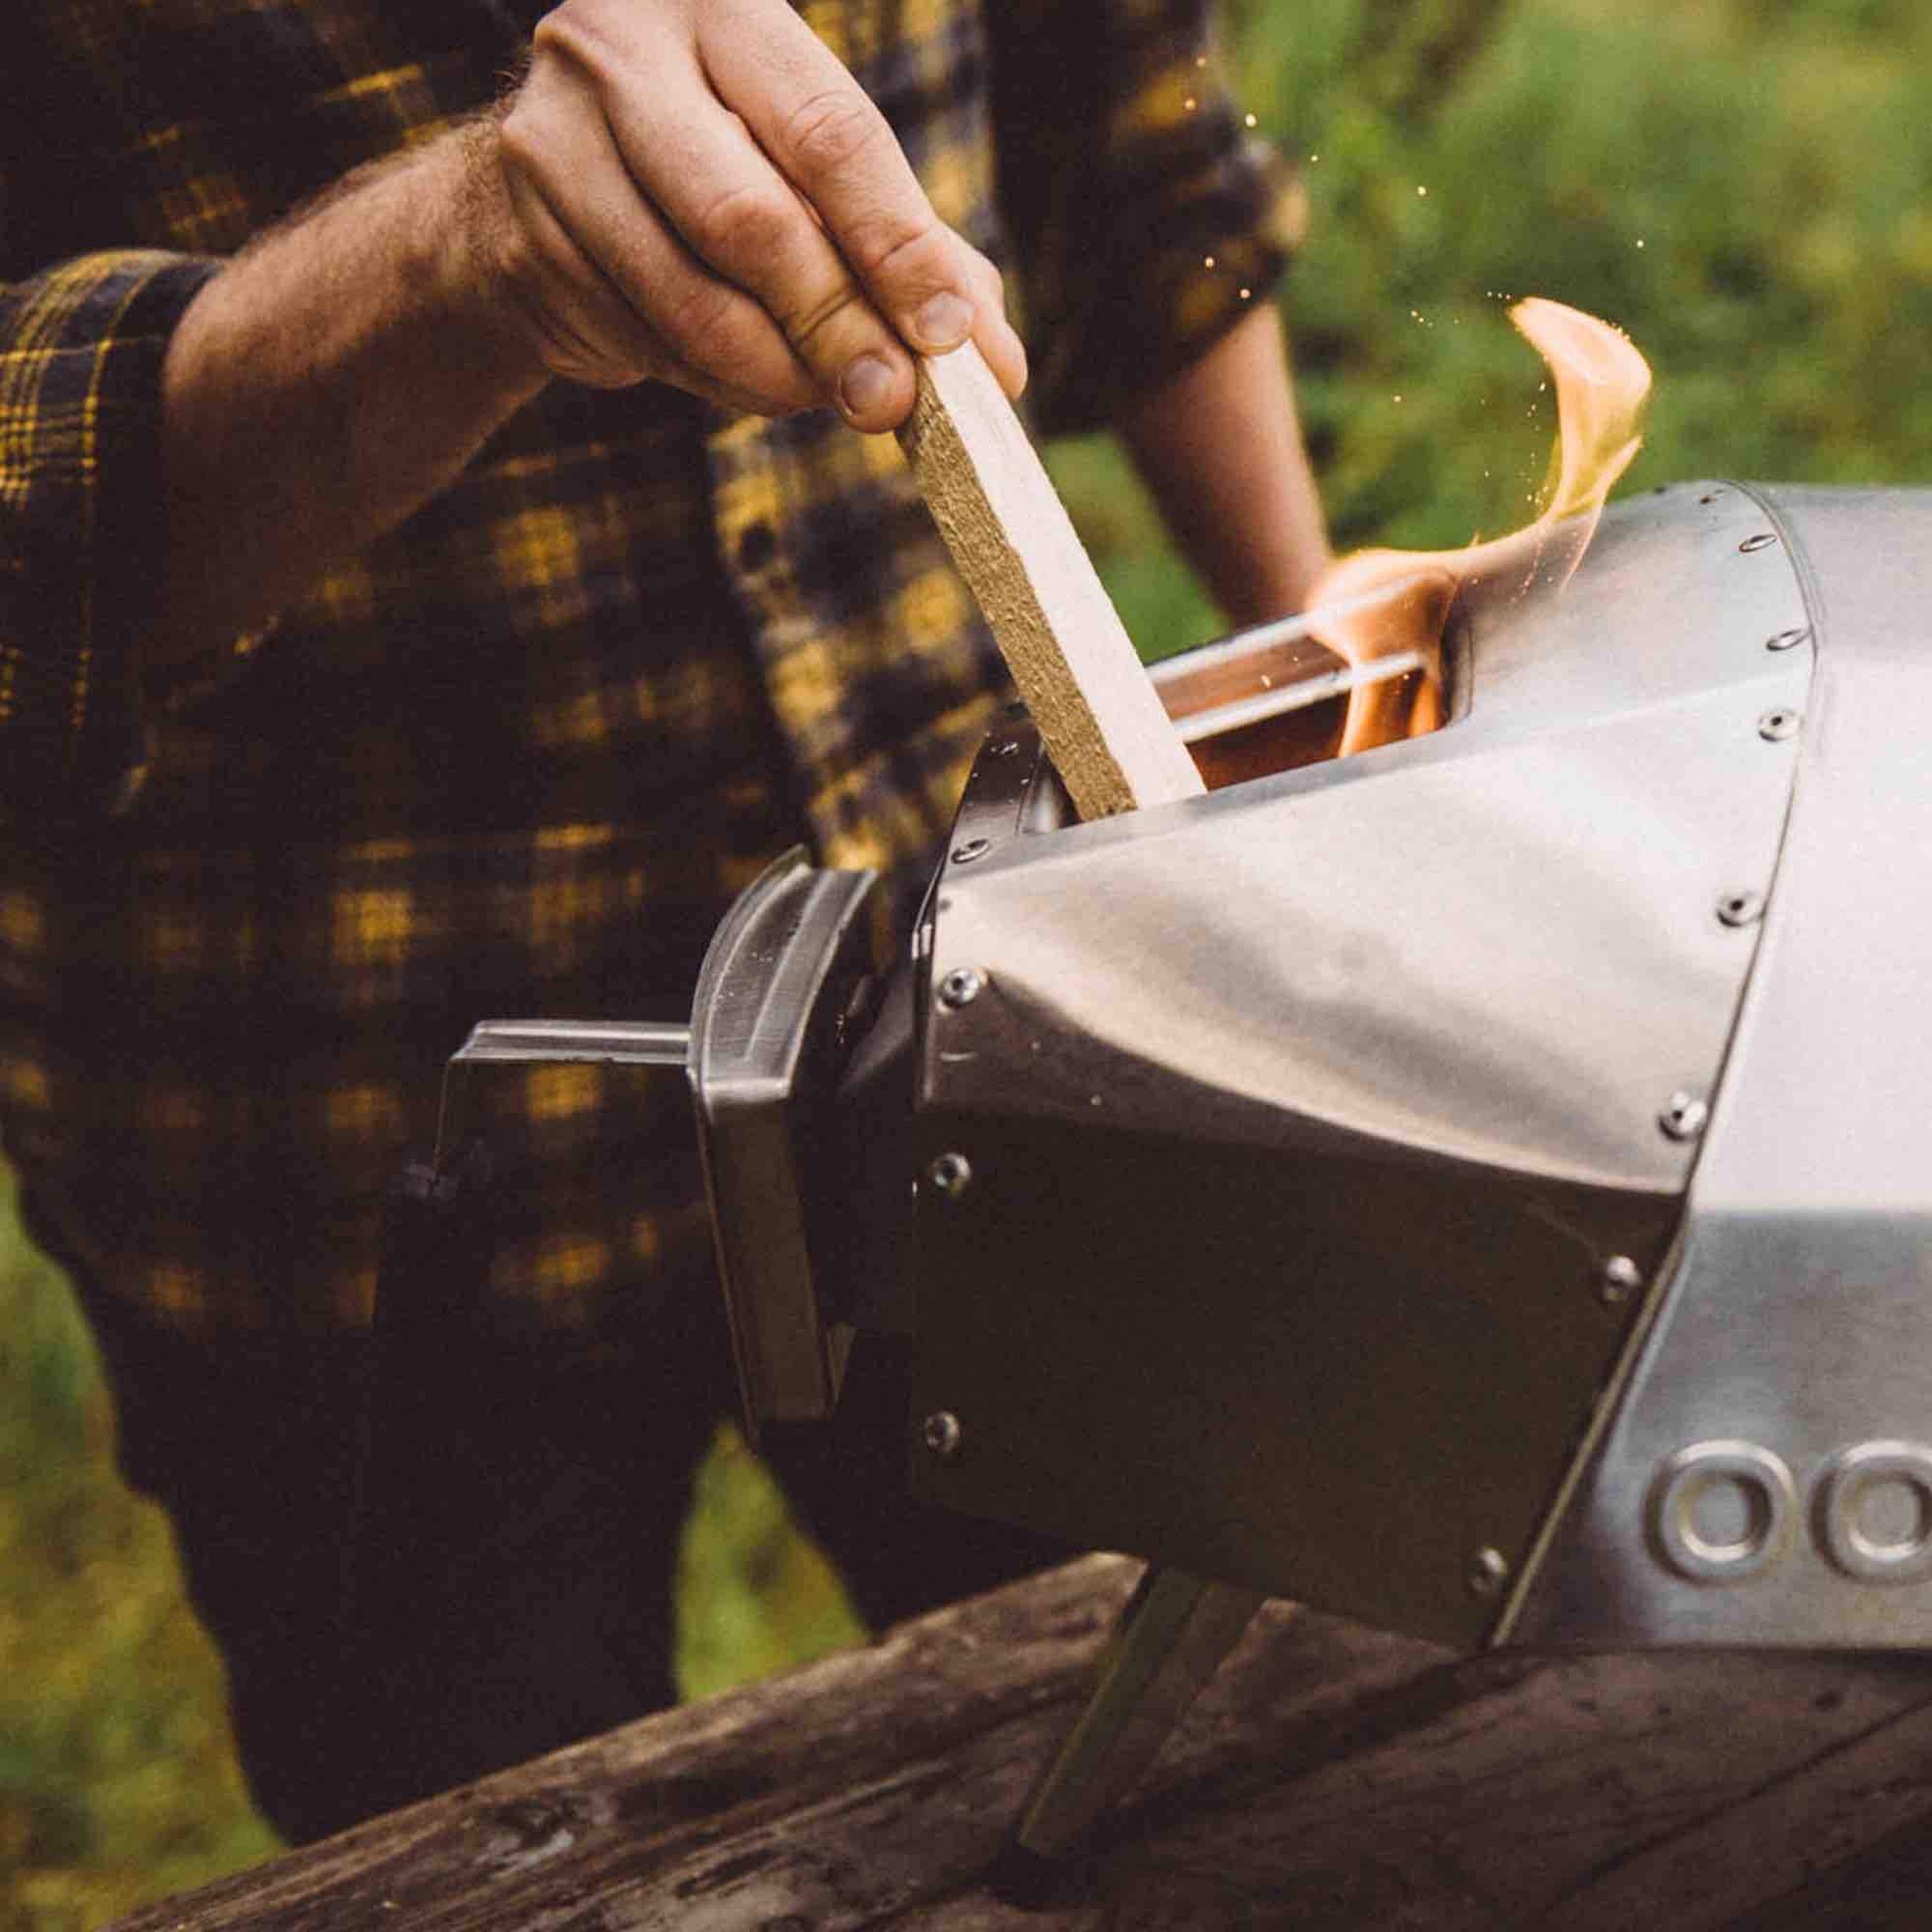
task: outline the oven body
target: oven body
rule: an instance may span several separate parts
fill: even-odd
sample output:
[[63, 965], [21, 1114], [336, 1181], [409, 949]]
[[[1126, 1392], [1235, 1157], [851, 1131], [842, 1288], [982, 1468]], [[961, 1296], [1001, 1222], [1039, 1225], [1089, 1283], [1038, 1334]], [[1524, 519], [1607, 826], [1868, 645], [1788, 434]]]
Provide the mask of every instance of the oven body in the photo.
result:
[[868, 875], [818, 871], [794, 853], [748, 891], [712, 944], [690, 1029], [634, 1022], [486, 1022], [451, 1065], [438, 1164], [444, 1191], [469, 1187], [495, 1081], [524, 1079], [533, 1059], [599, 1059], [657, 1107], [666, 1078], [690, 1080], [750, 1424], [826, 1415], [856, 1326], [910, 1341], [912, 1485], [931, 1501], [1458, 1645], [1932, 1645], [1932, 1034], [1922, 1015], [1932, 979], [1932, 493], [1689, 484], [1613, 506], [1571, 580], [1464, 583], [1443, 644], [1448, 722], [1433, 734], [1334, 760], [1336, 667], [1303, 636], [1234, 639], [1156, 671], [1172, 709], [1226, 781], [1205, 797], [1077, 824], [1024, 713], [1001, 721], [979, 755], [910, 950], [895, 965], [871, 952]]
[[1932, 653], [1926, 647], [1932, 496], [1693, 484], [1614, 507], [1568, 586], [1475, 585], [1451, 619], [1452, 721], [1435, 734], [1100, 823], [1070, 825], [1024, 722], [987, 741], [918, 934], [915, 1487], [930, 1499], [1458, 1644], [1932, 1642], [1932, 1295], [1920, 1221], [1932, 1185], [1924, 990], [1932, 985]]

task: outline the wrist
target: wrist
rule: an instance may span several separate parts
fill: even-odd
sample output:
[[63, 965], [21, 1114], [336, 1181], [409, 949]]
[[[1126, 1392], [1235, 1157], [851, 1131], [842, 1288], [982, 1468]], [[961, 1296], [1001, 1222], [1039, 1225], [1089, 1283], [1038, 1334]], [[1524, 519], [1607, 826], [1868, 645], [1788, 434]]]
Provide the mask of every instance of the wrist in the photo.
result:
[[505, 389], [526, 400], [552, 378], [540, 331], [529, 322], [515, 265], [517, 235], [500, 160], [500, 110], [490, 110], [463, 124], [424, 152], [421, 161], [429, 203], [415, 231], [423, 250], [422, 278], [455, 349], [497, 372]]

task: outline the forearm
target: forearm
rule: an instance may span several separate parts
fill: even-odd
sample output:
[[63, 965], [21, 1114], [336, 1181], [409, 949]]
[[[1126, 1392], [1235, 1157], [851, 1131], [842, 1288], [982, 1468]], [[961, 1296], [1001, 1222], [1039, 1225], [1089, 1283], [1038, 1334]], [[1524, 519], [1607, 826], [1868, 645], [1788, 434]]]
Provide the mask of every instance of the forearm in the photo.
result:
[[404, 520], [460, 472], [489, 434], [548, 380], [538, 355], [484, 298], [485, 279], [475, 256], [474, 201], [487, 190], [473, 148], [494, 129], [467, 128], [349, 184], [313, 212], [242, 253], [200, 292], [174, 333], [163, 368], [163, 470], [169, 541], [158, 622], [147, 640], [150, 662], [166, 662], [258, 625], [327, 571]]
[[1122, 411], [1118, 425], [1178, 542], [1232, 622], [1245, 625], [1301, 609], [1330, 555], [1320, 501], [1299, 429], [1282, 327], [1271, 302], [1244, 318], [1182, 373]]
[[1024, 382], [1024, 353], [1004, 317], [995, 269], [940, 221], [881, 112], [784, 0], [561, 0], [536, 27], [529, 74], [507, 108], [350, 187], [240, 258], [194, 300], [171, 343], [164, 377], [166, 498], [172, 535], [162, 627], [149, 657], [185, 654], [259, 620], [452, 481], [490, 432], [553, 374], [605, 388], [662, 380], [729, 408], [778, 414], [834, 402], [854, 428], [878, 434], [897, 426], [915, 394], [910, 344], [937, 354], [972, 335], [1012, 392]]

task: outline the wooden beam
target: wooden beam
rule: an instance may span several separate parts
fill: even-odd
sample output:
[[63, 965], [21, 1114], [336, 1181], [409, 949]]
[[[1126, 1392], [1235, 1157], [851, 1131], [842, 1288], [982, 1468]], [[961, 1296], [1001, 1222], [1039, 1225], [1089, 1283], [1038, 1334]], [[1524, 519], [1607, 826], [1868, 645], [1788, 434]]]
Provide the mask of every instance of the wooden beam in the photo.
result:
[[1932, 1807], [1932, 1683], [1917, 1655], [1693, 1652], [1549, 1658], [1504, 1652], [1467, 1658], [1290, 1606], [1270, 1604], [1185, 1717], [1159, 1759], [1046, 1897], [1015, 1893], [1004, 1849], [1038, 1769], [1064, 1734], [1138, 1566], [1094, 1556], [896, 1630], [877, 1646], [824, 1661], [787, 1678], [665, 1714], [283, 1857], [124, 1922], [125, 1932], [1232, 1932], [1314, 1923], [1366, 1932], [1493, 1932], [1500, 1926], [1581, 1932], [1797, 1932], [1798, 1927], [1922, 1924]]
[[976, 595], [1077, 810], [1085, 819], [1202, 794], [1205, 788], [1014, 412], [978, 350], [970, 343], [943, 356], [919, 359], [919, 396], [899, 440], [956, 565]]

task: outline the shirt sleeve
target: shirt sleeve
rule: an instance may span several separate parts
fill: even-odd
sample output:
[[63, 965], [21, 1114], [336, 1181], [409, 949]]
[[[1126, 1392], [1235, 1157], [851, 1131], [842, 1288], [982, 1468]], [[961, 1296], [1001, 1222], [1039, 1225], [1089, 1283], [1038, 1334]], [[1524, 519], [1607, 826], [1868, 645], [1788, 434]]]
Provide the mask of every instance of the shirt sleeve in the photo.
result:
[[112, 810], [136, 788], [145, 761], [139, 639], [163, 559], [160, 375], [168, 339], [189, 301], [219, 266], [213, 260], [147, 251], [84, 255], [21, 281], [0, 282], [0, 814], [29, 819]]
[[1124, 403], [1190, 364], [1278, 282], [1301, 235], [1305, 204], [1298, 180], [1282, 156], [1253, 135], [1228, 91], [1225, 53], [1215, 43], [1207, 0], [991, 0], [987, 16], [1002, 211], [1016, 246], [1021, 315], [1034, 365], [1029, 389], [1034, 417], [1049, 433], [1098, 427]]

